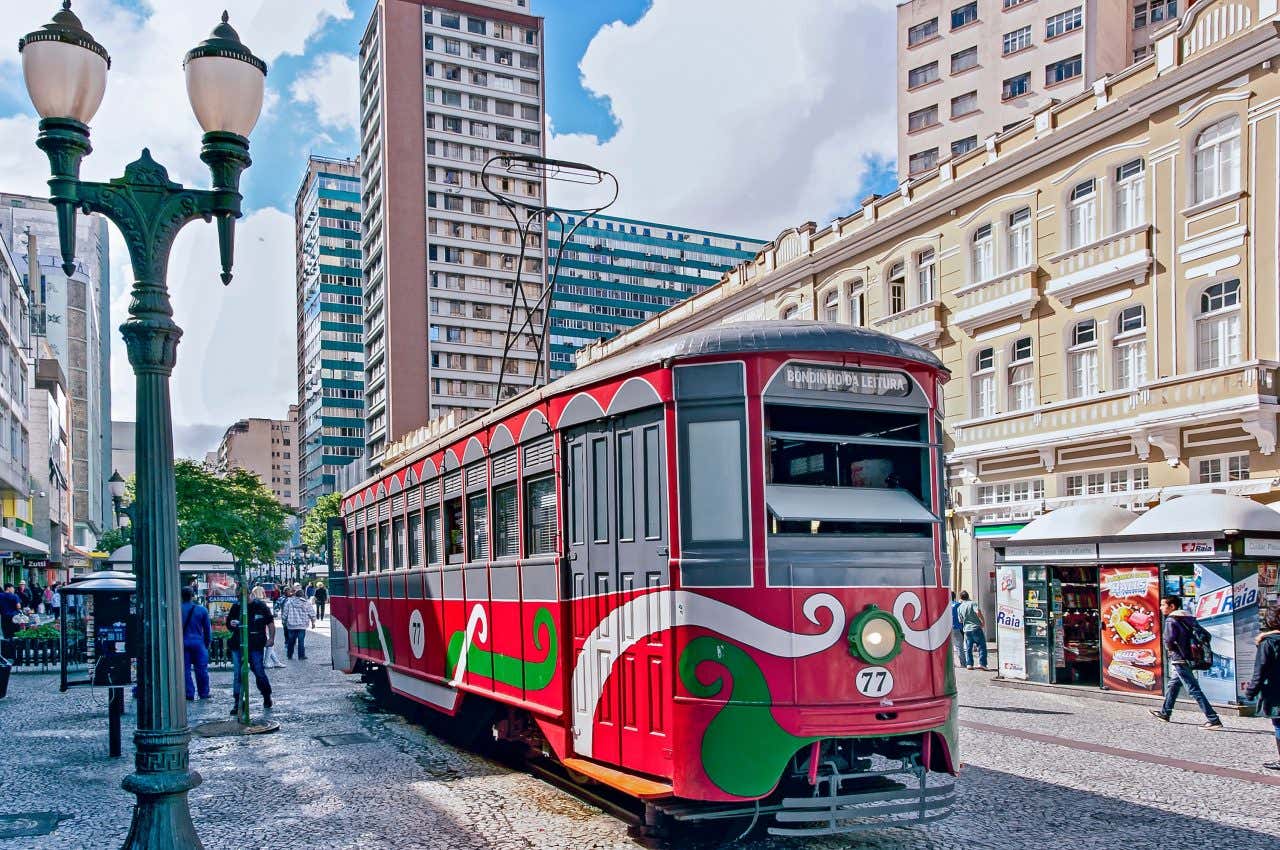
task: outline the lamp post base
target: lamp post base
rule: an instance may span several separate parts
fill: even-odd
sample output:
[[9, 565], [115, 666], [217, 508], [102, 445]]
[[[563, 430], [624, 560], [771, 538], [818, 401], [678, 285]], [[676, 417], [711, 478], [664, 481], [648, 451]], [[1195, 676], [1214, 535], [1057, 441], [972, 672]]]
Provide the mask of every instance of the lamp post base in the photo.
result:
[[202, 845], [196, 833], [187, 801], [187, 793], [203, 781], [198, 772], [188, 770], [162, 774], [131, 774], [122, 781], [122, 788], [138, 797], [128, 834], [122, 850], [202, 850]]

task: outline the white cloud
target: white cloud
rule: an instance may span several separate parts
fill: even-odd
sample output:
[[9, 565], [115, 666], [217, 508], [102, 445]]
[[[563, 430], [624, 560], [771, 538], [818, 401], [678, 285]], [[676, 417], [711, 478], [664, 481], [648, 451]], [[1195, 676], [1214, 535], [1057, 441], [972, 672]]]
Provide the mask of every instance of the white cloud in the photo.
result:
[[[895, 157], [894, 6], [890, 0], [795, 0], [782, 6], [771, 0], [655, 0], [649, 10], [632, 26], [617, 22], [600, 29], [580, 64], [584, 88], [609, 102], [619, 128], [608, 142], [583, 134], [550, 135], [549, 155], [604, 167], [618, 175], [621, 191], [615, 213], [772, 239], [781, 228], [851, 210], [867, 170], [867, 157]], [[573, 203], [575, 196], [552, 184], [552, 203]]]
[[[180, 433], [198, 437], [246, 415], [284, 416], [284, 407], [295, 394], [292, 216], [274, 208], [250, 213], [239, 225], [236, 281], [225, 291], [219, 280], [215, 228], [199, 223], [190, 224], [176, 243], [169, 273], [177, 320], [186, 330], [174, 379], [174, 417]], [[208, 186], [208, 168], [198, 160], [201, 131], [189, 108], [181, 62], [186, 51], [209, 35], [225, 7], [242, 40], [270, 65], [282, 55], [299, 55], [325, 24], [353, 17], [350, 0], [230, 0], [215, 4], [175, 0], [143, 0], [141, 11], [127, 9], [121, 0], [76, 0], [73, 8], [86, 27], [112, 54], [106, 97], [92, 124], [94, 152], [83, 161], [82, 178], [99, 181], [119, 176], [145, 143], [174, 180], [196, 186]], [[35, 145], [35, 119], [21, 114], [0, 117], [0, 173], [4, 190], [45, 194], [49, 163]], [[112, 227], [112, 359], [113, 417], [132, 420], [134, 413], [134, 381], [117, 328], [125, 318], [131, 275], [123, 241]], [[20, 36], [45, 24], [58, 4], [17, 4], [0, 17], [0, 44], [14, 45]], [[19, 55], [15, 49], [0, 50], [0, 76], [22, 89]], [[280, 106], [270, 72], [263, 118]], [[251, 188], [256, 170], [245, 173], [242, 190]], [[195, 443], [183, 449], [198, 454]], [[261, 145], [261, 132], [252, 141]]]
[[309, 69], [297, 77], [290, 88], [290, 93], [295, 101], [312, 104], [320, 125], [336, 129], [357, 129], [359, 115], [358, 108], [359, 89], [357, 60], [352, 56], [336, 53], [328, 53], [318, 57]]

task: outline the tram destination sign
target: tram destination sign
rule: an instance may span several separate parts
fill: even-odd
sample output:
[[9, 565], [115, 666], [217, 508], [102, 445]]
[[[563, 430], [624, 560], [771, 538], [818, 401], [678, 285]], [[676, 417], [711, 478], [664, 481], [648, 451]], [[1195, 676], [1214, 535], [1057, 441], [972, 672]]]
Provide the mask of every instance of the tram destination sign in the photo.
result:
[[889, 396], [904, 397], [910, 394], [912, 387], [910, 379], [903, 372], [796, 364], [785, 366], [783, 377], [786, 386], [791, 389], [810, 391], [823, 391], [873, 396]]

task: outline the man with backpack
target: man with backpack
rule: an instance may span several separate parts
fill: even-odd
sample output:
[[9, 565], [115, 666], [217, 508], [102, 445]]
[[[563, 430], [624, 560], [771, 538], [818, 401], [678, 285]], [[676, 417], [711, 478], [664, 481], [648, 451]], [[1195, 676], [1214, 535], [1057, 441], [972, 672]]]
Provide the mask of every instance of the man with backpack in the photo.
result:
[[1168, 722], [1180, 691], [1184, 686], [1206, 717], [1206, 721], [1201, 728], [1208, 730], [1219, 730], [1224, 728], [1220, 718], [1204, 694], [1194, 674], [1196, 669], [1208, 669], [1213, 665], [1209, 634], [1190, 613], [1182, 609], [1182, 599], [1174, 594], [1162, 597], [1161, 608], [1164, 618], [1162, 636], [1171, 671], [1165, 690], [1163, 707], [1159, 710], [1152, 709], [1151, 714], [1160, 720]]

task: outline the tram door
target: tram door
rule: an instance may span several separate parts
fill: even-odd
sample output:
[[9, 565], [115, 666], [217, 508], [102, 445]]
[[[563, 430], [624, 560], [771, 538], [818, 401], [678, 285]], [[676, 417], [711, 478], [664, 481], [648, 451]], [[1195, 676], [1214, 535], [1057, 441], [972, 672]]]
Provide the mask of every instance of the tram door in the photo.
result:
[[[655, 774], [670, 773], [668, 719], [670, 661], [664, 633], [670, 614], [638, 597], [653, 589], [669, 585], [666, 516], [666, 488], [661, 407], [596, 422], [570, 433], [568, 440], [567, 504], [575, 617], [574, 634], [576, 659], [594, 632], [593, 646], [573, 682], [575, 740], [578, 753]], [[589, 751], [582, 745], [583, 731], [593, 729]]]

